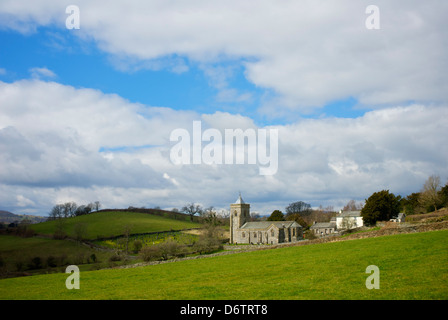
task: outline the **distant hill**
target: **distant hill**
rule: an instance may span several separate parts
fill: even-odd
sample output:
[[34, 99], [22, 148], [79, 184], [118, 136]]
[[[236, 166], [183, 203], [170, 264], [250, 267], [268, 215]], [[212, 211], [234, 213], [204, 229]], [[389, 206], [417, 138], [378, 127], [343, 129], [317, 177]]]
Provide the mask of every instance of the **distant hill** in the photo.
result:
[[26, 219], [31, 221], [31, 223], [37, 223], [45, 221], [48, 218], [39, 216], [27, 215], [15, 214], [8, 211], [2, 210], [0, 210], [0, 223], [7, 223], [7, 224], [15, 222], [19, 222]]

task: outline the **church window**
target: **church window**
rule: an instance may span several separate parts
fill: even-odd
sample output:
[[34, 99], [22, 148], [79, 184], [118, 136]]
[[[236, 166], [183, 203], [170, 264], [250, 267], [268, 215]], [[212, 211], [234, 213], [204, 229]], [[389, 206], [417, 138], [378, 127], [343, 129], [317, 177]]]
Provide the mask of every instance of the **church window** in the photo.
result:
[[254, 233], [254, 238], [258, 237], [257, 236], [257, 233], [255, 231]]
[[243, 232], [242, 235], [243, 239], [245, 236], [245, 232]]
[[272, 228], [271, 232], [271, 236], [274, 236], [274, 230]]

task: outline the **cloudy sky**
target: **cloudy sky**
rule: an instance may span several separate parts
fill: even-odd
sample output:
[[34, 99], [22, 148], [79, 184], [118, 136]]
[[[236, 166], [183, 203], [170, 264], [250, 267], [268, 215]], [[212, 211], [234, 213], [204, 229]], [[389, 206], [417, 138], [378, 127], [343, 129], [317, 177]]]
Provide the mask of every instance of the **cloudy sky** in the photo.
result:
[[[427, 177], [437, 173], [444, 184], [448, 178], [448, 37], [446, 25], [447, 1], [324, 1], [251, 0], [245, 1], [218, 1], [202, 0], [180, 1], [14, 0], [0, 0], [0, 209], [20, 213], [47, 215], [53, 205], [68, 201], [84, 204], [99, 200], [105, 208], [147, 207], [178, 208], [192, 201], [207, 207], [226, 208], [241, 194], [254, 211], [268, 215], [275, 209], [283, 210], [291, 201], [304, 201], [314, 206], [332, 206], [338, 210], [351, 199], [362, 201], [374, 192], [386, 189], [403, 196], [419, 191]], [[200, 121], [203, 131], [211, 129], [224, 135], [226, 129], [278, 131], [278, 168], [274, 175], [259, 175], [260, 162], [238, 164], [174, 164], [170, 156], [175, 143], [169, 137], [178, 128], [193, 134], [193, 121]], [[70, 28], [77, 20], [76, 11], [66, 11], [69, 4], [79, 7], [79, 29]], [[372, 4], [377, 5], [379, 16], [365, 9]], [[366, 28], [366, 21], [377, 24], [379, 29]]]

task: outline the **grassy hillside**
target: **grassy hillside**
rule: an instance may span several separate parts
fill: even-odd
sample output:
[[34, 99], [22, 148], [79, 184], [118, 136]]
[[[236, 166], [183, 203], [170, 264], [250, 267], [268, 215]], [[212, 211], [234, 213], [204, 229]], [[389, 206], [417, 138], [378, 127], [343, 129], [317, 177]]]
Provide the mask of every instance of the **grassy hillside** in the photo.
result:
[[[93, 253], [97, 262], [107, 262], [111, 253], [105, 252], [97, 251], [81, 245], [73, 241], [64, 241], [34, 237], [30, 238], [25, 238], [7, 235], [0, 235], [0, 257], [3, 261], [3, 267], [7, 270], [14, 270], [17, 275], [21, 275], [21, 271], [31, 274], [46, 272], [64, 272], [67, 264], [77, 264], [82, 269], [88, 270], [91, 267], [89, 263], [94, 263], [90, 260]], [[41, 268], [32, 268], [29, 265], [34, 257], [40, 257]], [[51, 258], [51, 266], [47, 265]]]
[[[215, 257], [127, 269], [116, 269], [81, 272], [80, 290], [68, 290], [65, 286], [66, 274], [56, 274], [0, 280], [0, 299], [7, 299], [444, 299], [448, 299], [448, 230], [405, 234], [339, 242], [258, 251]], [[377, 265], [380, 270], [380, 289], [367, 290], [365, 284], [368, 275], [365, 271], [368, 265]]]
[[[104, 211], [76, 217], [64, 219], [64, 226], [66, 234], [74, 236], [74, 228], [76, 224], [82, 223], [87, 226], [87, 239], [95, 239], [98, 237], [111, 237], [123, 234], [123, 230], [126, 225], [131, 226], [131, 233], [144, 233], [165, 231], [186, 229], [199, 227], [200, 224], [187, 221], [176, 220], [154, 215], [136, 212], [116, 211]], [[50, 221], [33, 225], [32, 227], [37, 233], [51, 235], [55, 232], [57, 221]]]

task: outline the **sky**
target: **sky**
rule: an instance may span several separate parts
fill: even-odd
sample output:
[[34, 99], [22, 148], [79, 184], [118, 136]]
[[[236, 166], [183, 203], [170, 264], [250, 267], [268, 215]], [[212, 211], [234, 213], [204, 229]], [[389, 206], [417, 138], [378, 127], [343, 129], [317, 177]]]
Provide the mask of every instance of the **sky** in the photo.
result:
[[[165, 209], [180, 208], [192, 202], [219, 210], [228, 209], [240, 192], [253, 211], [265, 215], [298, 201], [339, 210], [350, 200], [363, 201], [376, 191], [387, 190], [403, 197], [420, 190], [429, 175], [439, 175], [444, 185], [448, 180], [448, 100], [448, 37], [445, 19], [448, 5], [445, 1], [348, 1], [312, 0], [306, 1], [270, 0], [112, 1], [0, 0], [0, 209], [16, 213], [46, 216], [54, 205], [73, 200], [79, 205], [100, 200], [103, 208], [158, 207]], [[254, 133], [258, 145], [246, 140], [242, 163], [227, 161], [224, 150], [234, 142], [225, 139], [228, 130]], [[188, 160], [180, 163], [173, 160], [173, 152], [179, 148]], [[270, 174], [260, 174], [267, 156], [273, 169]], [[215, 162], [209, 163], [204, 156], [209, 150]], [[263, 132], [267, 133], [266, 144], [261, 143]], [[175, 135], [179, 132], [187, 133], [182, 139]], [[195, 123], [200, 125], [199, 136], [195, 130]], [[199, 153], [199, 162], [193, 160]]]

